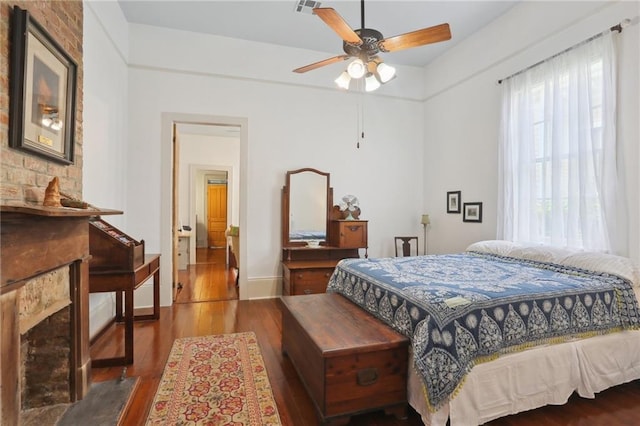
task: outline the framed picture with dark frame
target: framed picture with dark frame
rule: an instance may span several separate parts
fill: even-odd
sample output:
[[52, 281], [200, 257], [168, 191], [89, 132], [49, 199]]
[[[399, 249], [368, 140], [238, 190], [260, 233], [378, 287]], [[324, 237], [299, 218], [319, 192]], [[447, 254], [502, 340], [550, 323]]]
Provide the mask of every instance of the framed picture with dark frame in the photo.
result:
[[12, 24], [10, 86], [10, 120], [9, 143], [10, 147], [41, 156], [47, 159], [66, 164], [72, 164], [74, 160], [74, 144], [77, 72], [77, 64], [26, 10], [14, 6]]
[[474, 202], [470, 203], [463, 203], [463, 221], [466, 222], [478, 222], [478, 223], [482, 222], [482, 202]]
[[461, 191], [451, 191], [447, 193], [447, 213], [461, 213], [461, 203], [460, 205], [461, 197]]

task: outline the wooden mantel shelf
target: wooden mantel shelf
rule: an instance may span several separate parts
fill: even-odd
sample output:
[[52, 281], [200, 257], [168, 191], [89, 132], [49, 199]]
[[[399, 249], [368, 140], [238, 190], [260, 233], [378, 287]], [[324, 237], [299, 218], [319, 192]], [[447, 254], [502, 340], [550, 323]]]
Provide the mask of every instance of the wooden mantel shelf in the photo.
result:
[[49, 207], [33, 204], [4, 204], [0, 206], [0, 213], [13, 213], [51, 217], [81, 217], [107, 215], [111, 215], [122, 214], [122, 211], [110, 209], [90, 208], [85, 209], [65, 207]]
[[108, 209], [83, 209], [60, 207], [48, 207], [32, 204], [2, 204], [0, 208], [0, 251], [2, 255], [0, 266], [0, 294], [15, 290], [30, 278], [68, 264], [80, 259], [89, 259], [88, 219], [95, 216], [121, 214], [121, 211]]

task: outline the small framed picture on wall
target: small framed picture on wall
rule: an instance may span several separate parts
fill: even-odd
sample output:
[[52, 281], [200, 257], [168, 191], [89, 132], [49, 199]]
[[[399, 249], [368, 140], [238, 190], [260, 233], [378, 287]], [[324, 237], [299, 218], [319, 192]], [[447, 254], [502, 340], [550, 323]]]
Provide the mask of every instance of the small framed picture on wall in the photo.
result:
[[478, 222], [478, 223], [482, 222], [482, 202], [474, 202], [470, 203], [463, 203], [463, 222]]
[[447, 193], [447, 213], [461, 213], [461, 203], [460, 205], [461, 197], [461, 191], [451, 191]]

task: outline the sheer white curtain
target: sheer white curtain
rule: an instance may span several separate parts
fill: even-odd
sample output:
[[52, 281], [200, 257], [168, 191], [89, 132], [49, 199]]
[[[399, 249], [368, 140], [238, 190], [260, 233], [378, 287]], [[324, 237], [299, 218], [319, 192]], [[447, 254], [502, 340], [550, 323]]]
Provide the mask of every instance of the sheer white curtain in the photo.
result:
[[502, 124], [499, 153], [500, 159], [498, 237], [512, 241], [541, 243], [600, 251], [610, 251], [618, 242], [613, 240], [619, 237], [616, 227], [621, 225], [619, 216], [622, 190], [616, 163], [616, 63], [614, 34], [610, 31], [581, 44], [503, 82]]

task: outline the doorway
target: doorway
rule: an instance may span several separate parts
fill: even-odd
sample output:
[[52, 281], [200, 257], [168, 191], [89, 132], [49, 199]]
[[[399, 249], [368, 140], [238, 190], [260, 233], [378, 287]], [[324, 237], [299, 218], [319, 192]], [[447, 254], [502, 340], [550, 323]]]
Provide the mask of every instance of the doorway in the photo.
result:
[[[180, 240], [180, 244], [173, 244], [181, 251], [178, 255], [179, 266], [173, 280], [178, 286], [173, 302], [180, 303], [237, 299], [240, 293], [235, 286], [237, 271], [229, 266], [227, 255], [227, 238], [225, 232], [232, 221], [239, 223], [240, 210], [238, 177], [240, 170], [240, 126], [209, 124], [177, 123], [175, 140], [179, 141], [178, 153], [173, 156], [176, 195], [173, 207], [177, 217], [175, 225], [179, 232], [174, 233], [174, 240]], [[203, 159], [211, 164], [199, 164]]]

